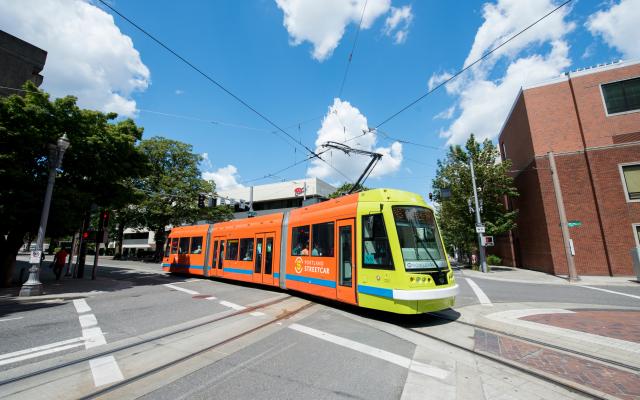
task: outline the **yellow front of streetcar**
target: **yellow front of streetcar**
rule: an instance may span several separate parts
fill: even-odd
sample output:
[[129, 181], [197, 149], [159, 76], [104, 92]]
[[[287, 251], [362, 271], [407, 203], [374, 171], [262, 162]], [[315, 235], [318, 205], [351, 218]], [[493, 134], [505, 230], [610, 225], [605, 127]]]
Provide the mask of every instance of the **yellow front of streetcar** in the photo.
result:
[[415, 314], [442, 310], [453, 306], [459, 289], [454, 278], [432, 208], [428, 206], [422, 197], [414, 193], [389, 189], [377, 189], [359, 193], [356, 219], [360, 227], [357, 231], [357, 280], [358, 304], [364, 307], [404, 314]]

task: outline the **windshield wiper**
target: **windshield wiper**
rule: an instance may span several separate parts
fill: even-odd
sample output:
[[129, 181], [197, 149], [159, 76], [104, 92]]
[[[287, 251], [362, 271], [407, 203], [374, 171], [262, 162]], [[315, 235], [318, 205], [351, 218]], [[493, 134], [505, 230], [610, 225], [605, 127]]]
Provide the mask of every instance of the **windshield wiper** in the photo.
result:
[[419, 238], [418, 233], [417, 235], [417, 230], [413, 224], [411, 224], [413, 232], [415, 242], [420, 244], [420, 246], [424, 249], [431, 260], [437, 269], [440, 274], [442, 271], [441, 267], [439, 265], [435, 260], [426, 246], [426, 245], [422, 244], [422, 242]]

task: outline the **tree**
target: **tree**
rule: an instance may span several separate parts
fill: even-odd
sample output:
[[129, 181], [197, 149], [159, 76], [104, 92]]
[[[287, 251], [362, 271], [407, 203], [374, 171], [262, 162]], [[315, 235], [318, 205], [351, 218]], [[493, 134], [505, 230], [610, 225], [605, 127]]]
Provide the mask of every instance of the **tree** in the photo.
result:
[[[335, 198], [340, 197], [345, 195], [352, 189], [353, 185], [353, 183], [345, 183], [338, 187], [336, 191], [329, 195], [329, 198]], [[354, 192], [357, 192], [369, 190], [370, 189], [360, 184], [359, 184]]]
[[130, 208], [130, 221], [138, 227], [147, 228], [155, 232], [156, 244], [156, 259], [160, 258], [166, 237], [164, 228], [169, 225], [180, 225], [186, 223], [194, 223], [199, 220], [205, 219], [213, 222], [232, 218], [232, 211], [227, 207], [216, 207], [212, 209], [201, 209], [197, 207], [198, 195], [202, 193], [214, 193], [215, 185], [201, 178], [201, 172], [198, 164], [203, 160], [199, 154], [195, 154], [191, 145], [181, 142], [160, 137], [155, 137], [141, 141], [139, 149], [149, 160], [148, 175], [134, 182], [135, 188], [144, 195], [144, 199], [138, 204]]
[[[486, 228], [487, 235], [498, 235], [506, 232], [515, 227], [516, 211], [507, 211], [505, 207], [505, 196], [516, 197], [518, 193], [508, 172], [512, 168], [509, 160], [497, 162], [500, 153], [490, 140], [486, 140], [480, 145], [472, 134], [464, 148], [460, 146], [451, 146], [444, 160], [439, 160], [436, 175], [432, 185], [435, 190], [434, 199], [437, 204], [438, 216], [445, 243], [449, 246], [454, 246], [467, 254], [477, 248], [477, 238], [475, 230], [475, 214], [469, 209], [473, 204], [473, 192], [469, 160], [473, 159], [479, 201], [481, 205], [481, 218]], [[446, 199], [442, 197], [441, 189], [449, 188], [451, 196]]]
[[136, 143], [141, 139], [143, 129], [136, 126], [132, 120], [115, 121], [117, 114], [80, 109], [76, 104], [76, 97], [69, 96], [51, 101], [46, 93], [37, 89], [33, 83], [26, 82], [24, 97], [16, 95], [0, 99], [0, 179], [2, 186], [0, 193], [0, 284], [7, 285], [12, 275], [17, 253], [25, 236], [32, 236], [37, 232], [48, 172], [48, 144], [53, 143], [66, 132], [72, 145], [65, 154], [62, 166], [58, 171], [47, 228], [47, 236], [59, 237], [75, 231], [93, 204], [103, 208], [119, 207], [129, 202], [133, 193], [125, 180], [143, 175], [146, 162], [144, 155], [136, 149]]

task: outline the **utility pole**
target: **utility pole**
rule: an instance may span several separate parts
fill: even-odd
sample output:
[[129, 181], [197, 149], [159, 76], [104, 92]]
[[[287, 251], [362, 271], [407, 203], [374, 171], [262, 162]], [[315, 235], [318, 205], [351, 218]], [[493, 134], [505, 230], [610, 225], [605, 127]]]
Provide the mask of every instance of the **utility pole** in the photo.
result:
[[485, 253], [485, 248], [483, 242], [483, 233], [479, 231], [484, 227], [481, 220], [480, 213], [479, 203], [478, 199], [474, 168], [473, 163], [472, 157], [470, 154], [470, 162], [469, 162], [471, 173], [473, 190], [474, 194], [475, 207], [476, 225], [476, 230], [478, 239], [479, 251], [479, 259], [482, 273], [487, 273], [487, 267]]
[[559, 214], [561, 228], [567, 261], [568, 266], [569, 280], [571, 282], [576, 282], [580, 280], [577, 274], [572, 249], [565, 209], [559, 180], [558, 176], [553, 152], [548, 152], [549, 161], [557, 206]]

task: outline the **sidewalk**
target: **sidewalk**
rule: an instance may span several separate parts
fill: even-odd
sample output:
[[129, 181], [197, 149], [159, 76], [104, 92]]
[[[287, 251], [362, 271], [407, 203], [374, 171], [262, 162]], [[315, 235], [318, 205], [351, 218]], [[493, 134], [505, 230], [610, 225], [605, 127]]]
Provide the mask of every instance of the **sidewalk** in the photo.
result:
[[617, 276], [613, 277], [607, 276], [580, 276], [580, 281], [574, 283], [570, 283], [567, 276], [557, 276], [538, 271], [502, 266], [490, 266], [490, 272], [484, 273], [460, 266], [453, 268], [462, 272], [463, 275], [472, 278], [476, 278], [489, 279], [510, 282], [540, 284], [573, 285], [595, 285], [600, 286], [604, 285], [621, 286], [640, 287], [640, 282], [636, 281], [636, 276]]

